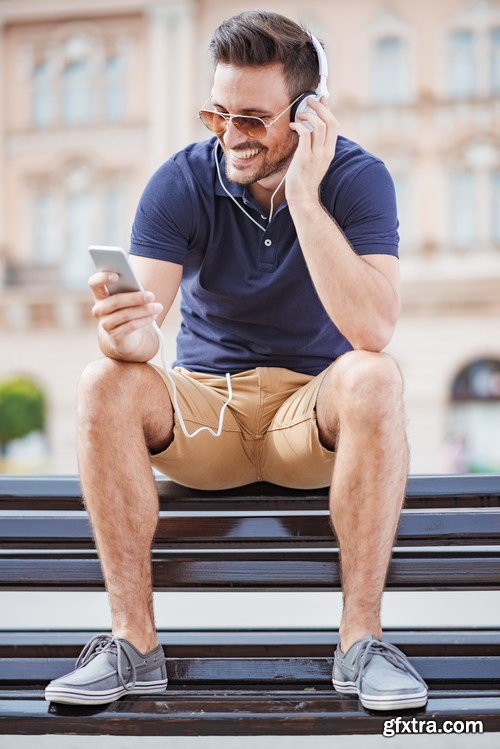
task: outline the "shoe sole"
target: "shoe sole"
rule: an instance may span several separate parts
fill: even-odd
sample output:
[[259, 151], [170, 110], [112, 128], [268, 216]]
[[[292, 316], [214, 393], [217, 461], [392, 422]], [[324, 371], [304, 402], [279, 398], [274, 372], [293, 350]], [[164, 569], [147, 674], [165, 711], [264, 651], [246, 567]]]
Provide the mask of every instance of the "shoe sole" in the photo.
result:
[[365, 708], [373, 710], [392, 710], [400, 708], [403, 709], [421, 707], [425, 705], [428, 699], [428, 694], [427, 690], [403, 695], [399, 697], [392, 697], [368, 695], [359, 692], [357, 688], [353, 682], [342, 682], [332, 679], [332, 683], [336, 691], [341, 694], [354, 694], [358, 696], [361, 703]]
[[167, 688], [168, 680], [159, 680], [152, 682], [137, 682], [132, 690], [127, 690], [120, 686], [114, 689], [97, 691], [93, 690], [83, 690], [60, 687], [52, 689], [47, 687], [45, 691], [45, 700], [65, 704], [82, 704], [87, 705], [98, 704], [102, 704], [114, 701], [126, 694], [157, 694], [166, 692]]

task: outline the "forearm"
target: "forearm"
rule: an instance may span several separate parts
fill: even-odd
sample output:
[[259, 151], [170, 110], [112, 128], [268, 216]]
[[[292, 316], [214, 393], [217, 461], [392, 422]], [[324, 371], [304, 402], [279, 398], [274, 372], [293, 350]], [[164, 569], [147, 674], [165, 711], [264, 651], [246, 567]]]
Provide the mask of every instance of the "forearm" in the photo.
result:
[[330, 214], [326, 211], [319, 201], [312, 203], [292, 204], [289, 208], [303, 254], [316, 291], [329, 317], [355, 349], [382, 350], [391, 338], [398, 313], [398, 306], [395, 292], [385, 276], [362, 259], [350, 246], [343, 233]]
[[100, 349], [104, 355], [117, 360], [136, 362], [147, 362], [155, 356], [159, 347], [159, 340], [155, 331], [151, 324], [135, 331], [137, 335], [137, 341], [132, 346], [130, 339], [126, 351], [120, 351], [113, 343], [109, 335], [100, 327], [98, 327], [98, 341]]

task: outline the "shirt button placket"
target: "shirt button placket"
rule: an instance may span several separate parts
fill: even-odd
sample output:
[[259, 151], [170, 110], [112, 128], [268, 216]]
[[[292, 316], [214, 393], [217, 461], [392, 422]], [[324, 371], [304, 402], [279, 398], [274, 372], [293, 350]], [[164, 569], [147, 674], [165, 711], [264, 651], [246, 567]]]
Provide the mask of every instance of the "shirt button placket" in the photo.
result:
[[264, 270], [271, 272], [274, 270], [275, 262], [276, 249], [274, 241], [268, 236], [264, 235], [261, 241], [259, 256], [259, 266]]
[[277, 247], [275, 240], [268, 237], [264, 238], [264, 244], [265, 248], [264, 255], [267, 263], [271, 265], [273, 269], [276, 263], [276, 259]]

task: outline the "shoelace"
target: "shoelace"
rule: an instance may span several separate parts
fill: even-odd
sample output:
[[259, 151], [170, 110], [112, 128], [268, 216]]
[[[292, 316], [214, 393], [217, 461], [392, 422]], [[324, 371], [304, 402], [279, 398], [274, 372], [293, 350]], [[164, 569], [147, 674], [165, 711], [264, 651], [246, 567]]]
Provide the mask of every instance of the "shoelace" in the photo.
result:
[[362, 644], [356, 655], [353, 663], [357, 667], [359, 661], [359, 671], [356, 683], [358, 690], [361, 691], [361, 681], [364, 669], [368, 664], [373, 656], [377, 654], [383, 655], [388, 661], [401, 670], [405, 672], [410, 672], [424, 687], [428, 688], [428, 686], [422, 677], [409, 662], [404, 654], [395, 646], [389, 643], [377, 639], [373, 639]]
[[[77, 660], [75, 668], [85, 665], [102, 652], [110, 651], [116, 654], [117, 658], [117, 672], [122, 685], [127, 690], [132, 689], [135, 685], [137, 676], [135, 667], [130, 657], [119, 640], [113, 636], [106, 633], [99, 633], [92, 638], [84, 647]], [[129, 663], [132, 677], [131, 683], [126, 685], [122, 672], [126, 667], [123, 661], [124, 656]]]

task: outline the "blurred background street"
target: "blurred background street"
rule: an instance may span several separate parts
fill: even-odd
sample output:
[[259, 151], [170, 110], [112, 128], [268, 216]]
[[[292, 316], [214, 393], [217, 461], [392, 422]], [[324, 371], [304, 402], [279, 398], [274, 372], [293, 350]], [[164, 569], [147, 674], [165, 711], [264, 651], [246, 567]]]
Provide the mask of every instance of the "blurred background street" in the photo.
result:
[[[0, 0], [0, 472], [76, 474], [76, 384], [87, 363], [100, 357], [88, 278], [95, 271], [86, 250], [89, 243], [121, 245], [128, 251], [131, 225], [138, 199], [149, 177], [173, 152], [208, 135], [196, 114], [212, 88], [212, 71], [206, 51], [211, 32], [224, 18], [252, 6], [245, 2], [219, 0]], [[311, 0], [307, 3], [275, 0], [254, 6], [284, 13], [307, 25], [324, 42], [330, 66], [330, 105], [344, 134], [384, 160], [396, 184], [401, 241], [402, 313], [393, 339], [385, 350], [396, 358], [404, 375], [412, 473], [500, 472], [500, 5], [486, 0], [389, 0]], [[164, 324], [170, 362], [174, 359], [179, 317], [178, 297]]]
[[[95, 271], [87, 251], [89, 243], [128, 246], [136, 204], [151, 174], [174, 152], [209, 135], [196, 115], [211, 90], [213, 73], [206, 49], [214, 28], [228, 16], [253, 6], [281, 12], [304, 24], [324, 42], [329, 63], [330, 104], [343, 134], [384, 160], [396, 185], [401, 240], [402, 312], [393, 338], [385, 350], [395, 358], [403, 372], [411, 458], [410, 474], [500, 472], [500, 5], [492, 0], [357, 0], [263, 1], [257, 6], [231, 0], [0, 0], [0, 472], [7, 474], [78, 474], [76, 443], [76, 393], [79, 376], [89, 362], [101, 357], [88, 278]], [[180, 323], [178, 296], [163, 325], [169, 362], [175, 358], [175, 339]], [[152, 361], [161, 366], [159, 353]]]

